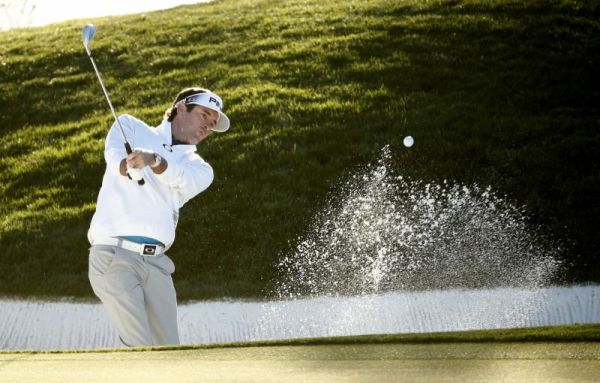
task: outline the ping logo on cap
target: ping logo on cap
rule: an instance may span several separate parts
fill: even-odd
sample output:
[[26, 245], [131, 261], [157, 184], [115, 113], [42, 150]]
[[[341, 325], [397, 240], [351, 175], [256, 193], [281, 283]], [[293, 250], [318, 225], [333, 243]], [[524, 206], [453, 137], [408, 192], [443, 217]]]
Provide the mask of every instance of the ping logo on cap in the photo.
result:
[[210, 95], [208, 102], [210, 103], [214, 103], [220, 110], [221, 108], [221, 103], [215, 98], [211, 96]]
[[216, 95], [212, 93], [201, 93], [192, 95], [184, 99], [185, 104], [189, 105], [191, 104], [204, 106], [214, 110], [221, 111], [222, 105], [222, 100]]

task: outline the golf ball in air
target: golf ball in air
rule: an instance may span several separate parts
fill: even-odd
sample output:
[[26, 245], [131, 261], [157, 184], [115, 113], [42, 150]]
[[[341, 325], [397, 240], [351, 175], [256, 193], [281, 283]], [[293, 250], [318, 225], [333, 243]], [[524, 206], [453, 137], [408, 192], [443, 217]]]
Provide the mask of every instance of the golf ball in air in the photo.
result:
[[412, 147], [414, 143], [414, 140], [412, 136], [406, 136], [403, 141], [404, 146], [407, 147]]

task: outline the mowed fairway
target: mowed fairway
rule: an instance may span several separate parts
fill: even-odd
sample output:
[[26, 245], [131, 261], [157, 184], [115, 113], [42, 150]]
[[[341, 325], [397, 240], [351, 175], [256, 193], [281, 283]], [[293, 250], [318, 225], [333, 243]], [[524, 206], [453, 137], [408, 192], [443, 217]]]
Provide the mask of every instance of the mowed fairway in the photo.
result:
[[497, 332], [479, 332], [446, 334], [373, 336], [268, 342], [146, 350], [41, 353], [0, 353], [0, 382], [267, 382], [592, 382], [596, 382], [600, 373], [600, 344], [593, 334], [590, 341], [580, 341], [584, 336], [567, 336], [564, 341], [542, 341], [557, 337], [521, 332], [513, 333], [505, 331], [496, 337]]

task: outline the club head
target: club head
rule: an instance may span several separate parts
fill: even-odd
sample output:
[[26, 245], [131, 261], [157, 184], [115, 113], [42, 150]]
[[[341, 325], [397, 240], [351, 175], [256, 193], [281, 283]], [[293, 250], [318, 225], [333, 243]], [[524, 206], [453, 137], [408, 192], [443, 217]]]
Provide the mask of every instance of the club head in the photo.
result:
[[89, 46], [91, 42], [91, 41], [94, 37], [95, 36], [96, 28], [93, 24], [86, 24], [83, 28], [82, 33], [83, 39], [83, 43], [85, 47], [89, 54], [90, 49]]

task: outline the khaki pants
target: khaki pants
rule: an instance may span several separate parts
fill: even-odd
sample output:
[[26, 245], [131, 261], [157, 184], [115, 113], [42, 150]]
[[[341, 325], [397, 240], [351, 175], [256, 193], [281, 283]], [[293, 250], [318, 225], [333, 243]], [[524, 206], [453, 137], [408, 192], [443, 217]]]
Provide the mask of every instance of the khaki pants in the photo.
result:
[[177, 323], [177, 308], [176, 295], [171, 275], [174, 270], [174, 265], [170, 258], [165, 254], [155, 257], [142, 256], [136, 253], [115, 246], [95, 245], [90, 248], [89, 265], [89, 279], [94, 292], [103, 303], [111, 320], [115, 325], [122, 342], [127, 346], [145, 346], [171, 344], [179, 344], [179, 339]]

